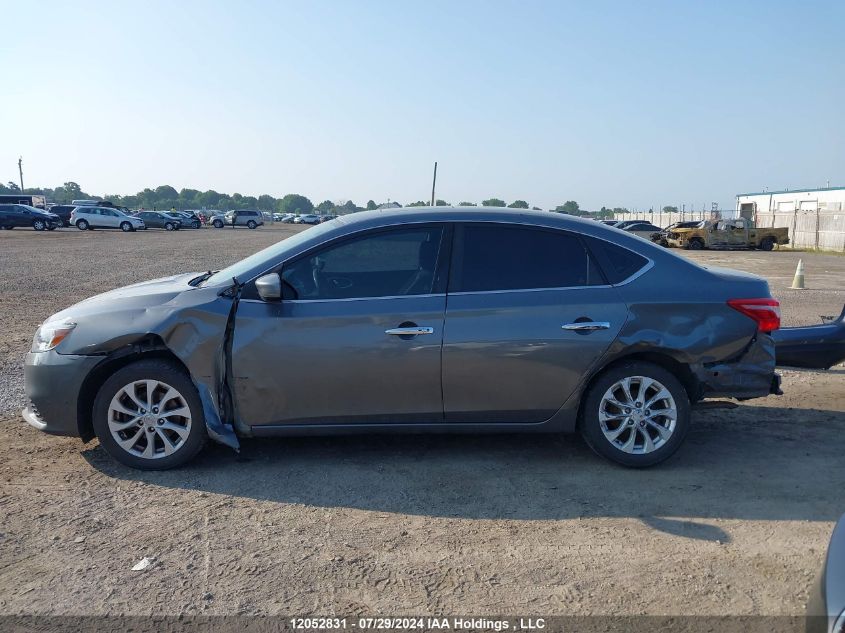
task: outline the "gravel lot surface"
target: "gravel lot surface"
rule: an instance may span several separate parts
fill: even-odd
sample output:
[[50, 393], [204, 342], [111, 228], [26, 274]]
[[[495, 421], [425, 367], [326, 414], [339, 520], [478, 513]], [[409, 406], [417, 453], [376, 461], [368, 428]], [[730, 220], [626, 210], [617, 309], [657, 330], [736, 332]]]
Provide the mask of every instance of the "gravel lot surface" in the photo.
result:
[[[137, 233], [0, 231], [0, 540], [0, 614], [391, 614], [801, 614], [834, 522], [845, 510], [845, 369], [783, 372], [785, 396], [744, 403], [735, 409], [697, 412], [685, 446], [664, 466], [645, 471], [622, 470], [596, 457], [576, 437], [356, 437], [244, 441], [241, 456], [214, 445], [189, 466], [176, 472], [142, 473], [117, 466], [96, 444], [47, 436], [25, 425], [17, 415], [22, 404], [21, 363], [37, 324], [56, 311], [89, 295], [126, 284], [188, 270], [220, 268], [299, 229], [285, 225], [261, 228]], [[845, 299], [845, 257], [783, 251], [770, 253], [694, 253], [698, 261], [760, 273], [769, 279], [788, 325], [819, 323], [819, 315], [838, 314]], [[798, 258], [805, 259], [808, 291], [788, 291]], [[145, 571], [130, 570], [143, 556], [155, 559]]]

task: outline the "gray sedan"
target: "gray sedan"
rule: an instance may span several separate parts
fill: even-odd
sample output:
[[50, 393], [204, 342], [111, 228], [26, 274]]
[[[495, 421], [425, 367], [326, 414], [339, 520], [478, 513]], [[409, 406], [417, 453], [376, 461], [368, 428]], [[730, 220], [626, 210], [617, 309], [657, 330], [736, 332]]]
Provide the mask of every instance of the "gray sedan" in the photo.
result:
[[[779, 308], [763, 278], [726, 269], [705, 268], [639, 238], [595, 222], [552, 213], [494, 209], [423, 208], [361, 212], [300, 232], [219, 272], [189, 273], [129, 286], [91, 298], [52, 316], [38, 330], [25, 366], [26, 388], [32, 403], [22, 414], [30, 424], [49, 433], [96, 438], [118, 461], [143, 470], [175, 467], [196, 456], [208, 438], [238, 449], [240, 437], [368, 432], [580, 432], [595, 452], [628, 467], [658, 464], [677, 451], [689, 429], [691, 406], [708, 397], [756, 398], [779, 392], [771, 332], [779, 327]], [[330, 396], [313, 397], [312, 384], [332, 383]]]
[[811, 633], [845, 633], [845, 516], [842, 516], [836, 525], [831, 538], [824, 564], [816, 584], [811, 593], [807, 609], [806, 632]]

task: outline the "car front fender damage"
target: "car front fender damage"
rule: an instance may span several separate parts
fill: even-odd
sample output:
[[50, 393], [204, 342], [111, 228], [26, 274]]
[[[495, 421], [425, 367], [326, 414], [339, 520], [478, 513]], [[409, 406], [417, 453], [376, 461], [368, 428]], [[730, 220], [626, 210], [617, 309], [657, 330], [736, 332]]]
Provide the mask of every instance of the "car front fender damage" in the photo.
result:
[[[102, 357], [112, 360], [162, 351], [175, 357], [186, 369], [198, 391], [209, 437], [235, 450], [240, 450], [237, 431], [248, 435], [236, 423], [227, 378], [227, 345], [231, 346], [231, 329], [237, 307], [236, 293], [218, 295], [218, 291], [200, 289], [182, 294], [180, 300], [145, 309], [118, 309], [105, 316], [100, 314], [90, 323], [84, 314], [76, 318], [78, 326], [62, 353]], [[128, 333], [126, 323], [131, 323], [131, 329]]]

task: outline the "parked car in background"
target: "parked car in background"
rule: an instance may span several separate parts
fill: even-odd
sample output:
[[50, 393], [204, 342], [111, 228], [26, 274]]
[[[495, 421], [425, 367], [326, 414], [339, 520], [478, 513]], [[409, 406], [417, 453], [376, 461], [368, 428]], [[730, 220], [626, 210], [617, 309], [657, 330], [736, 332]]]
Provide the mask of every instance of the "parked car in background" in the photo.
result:
[[90, 206], [78, 206], [73, 211], [70, 218], [70, 223], [81, 230], [91, 230], [97, 228], [117, 228], [125, 232], [129, 232], [146, 228], [144, 220], [114, 208]]
[[806, 610], [806, 625], [805, 629], [807, 633], [845, 633], [845, 516], [842, 516], [834, 527], [824, 562], [818, 578], [811, 591]]
[[692, 228], [697, 227], [703, 224], [704, 220], [700, 220], [696, 221], [692, 221], [676, 222], [669, 225], [651, 236], [652, 241], [664, 247], [668, 247], [668, 234], [677, 228]]
[[616, 224], [620, 221], [614, 220], [602, 220], [601, 223], [602, 223], [609, 226], [616, 226]]
[[73, 205], [55, 205], [49, 208], [49, 212], [53, 213], [61, 219], [63, 226], [67, 227], [71, 226], [70, 219], [71, 214], [75, 206]]
[[135, 217], [142, 219], [146, 228], [159, 228], [171, 231], [180, 229], [182, 225], [181, 219], [177, 216], [162, 212], [154, 211], [143, 211], [137, 213]]
[[617, 228], [623, 229], [626, 227], [633, 224], [639, 223], [645, 220], [625, 220], [623, 221], [616, 221], [611, 225]]
[[642, 238], [650, 240], [653, 234], [660, 231], [660, 228], [648, 222], [638, 222], [626, 225], [622, 230], [637, 235]]
[[321, 223], [329, 221], [337, 218], [337, 215], [331, 214], [327, 214], [319, 216], [319, 219]]
[[[209, 437], [236, 449], [239, 434], [252, 437], [343, 432], [580, 432], [595, 452], [628, 467], [646, 467], [667, 459], [684, 443], [693, 404], [708, 397], [757, 398], [780, 392], [771, 333], [780, 326], [779, 309], [765, 280], [752, 274], [702, 266], [640, 238], [591, 221], [556, 213], [444, 207], [363, 212], [298, 233], [218, 272], [187, 273], [107, 292], [52, 315], [39, 327], [25, 363], [25, 390], [32, 403], [22, 414], [28, 423], [49, 433], [99, 439], [105, 450], [122, 463], [141, 469], [171, 468], [194, 458]], [[314, 384], [333, 384], [331, 397], [314, 397]]]
[[19, 227], [30, 227], [37, 231], [50, 230], [55, 229], [63, 224], [58, 215], [28, 205], [18, 204], [0, 204], [0, 226], [5, 230], [10, 230]]
[[320, 216], [316, 214], [306, 214], [298, 216], [294, 219], [294, 223], [299, 224], [304, 224], [315, 225], [320, 223]]
[[198, 229], [202, 227], [203, 221], [197, 214], [189, 212], [181, 211], [170, 214], [178, 218], [182, 224], [182, 228], [187, 228]]
[[283, 217], [283, 214], [279, 213], [273, 213], [272, 215], [274, 223], [275, 222], [281, 222]]
[[251, 229], [254, 229], [264, 224], [263, 216], [260, 211], [252, 210], [238, 210], [216, 215], [211, 218], [211, 224], [216, 228], [222, 228], [225, 226], [244, 226]]
[[297, 217], [296, 214], [292, 213], [284, 213], [281, 220], [284, 223], [294, 223], [295, 218]]

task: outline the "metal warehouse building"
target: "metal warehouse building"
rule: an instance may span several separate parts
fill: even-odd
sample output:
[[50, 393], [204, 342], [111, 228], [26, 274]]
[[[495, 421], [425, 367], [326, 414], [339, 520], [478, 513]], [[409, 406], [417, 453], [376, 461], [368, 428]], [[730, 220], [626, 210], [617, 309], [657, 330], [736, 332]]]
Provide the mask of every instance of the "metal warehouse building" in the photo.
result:
[[789, 228], [790, 246], [797, 248], [807, 248], [845, 252], [845, 187], [828, 187], [824, 188], [791, 190], [737, 194], [736, 209], [738, 215], [754, 220], [759, 227], [785, 227]]

